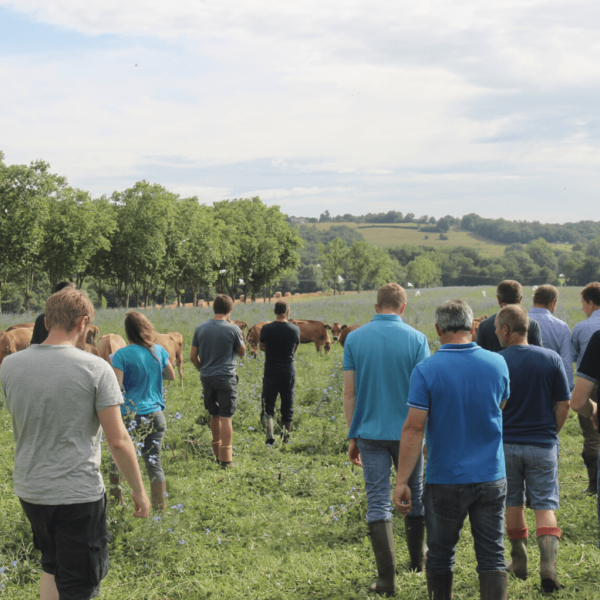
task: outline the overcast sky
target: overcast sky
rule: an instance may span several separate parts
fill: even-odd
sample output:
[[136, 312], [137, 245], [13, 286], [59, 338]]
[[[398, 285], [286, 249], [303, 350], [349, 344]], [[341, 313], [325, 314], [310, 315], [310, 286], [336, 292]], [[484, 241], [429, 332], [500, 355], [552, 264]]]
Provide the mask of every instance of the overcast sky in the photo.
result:
[[8, 164], [44, 159], [72, 185], [100, 195], [124, 189], [143, 179], [205, 202], [257, 195], [292, 215], [317, 216], [327, 208], [333, 215], [397, 210], [439, 216], [475, 212], [483, 216], [558, 222], [600, 218], [600, 4], [596, 1], [538, 1], [372, 0], [360, 2], [351, 0], [230, 0], [0, 0], [0, 147]]

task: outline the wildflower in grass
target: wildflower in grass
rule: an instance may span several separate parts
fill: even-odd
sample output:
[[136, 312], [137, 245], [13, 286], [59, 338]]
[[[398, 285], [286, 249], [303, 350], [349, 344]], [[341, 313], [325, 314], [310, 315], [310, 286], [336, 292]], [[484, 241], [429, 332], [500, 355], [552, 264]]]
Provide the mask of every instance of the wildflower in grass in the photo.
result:
[[343, 464], [348, 465], [349, 465], [349, 462], [347, 461]]
[[221, 542], [221, 540], [219, 537], [218, 539], [218, 543], [220, 546]]
[[143, 447], [144, 445], [144, 443], [142, 442], [136, 442], [136, 446], [139, 447]]
[[335, 417], [333, 416], [331, 416], [330, 420], [333, 421], [335, 420]]
[[208, 527], [206, 530], [206, 531], [207, 536], [210, 532], [210, 530]]
[[12, 564], [13, 567], [16, 567], [18, 563], [17, 559], [16, 561], [15, 559]]
[[250, 431], [254, 431], [255, 429], [255, 428], [251, 426], [247, 429]]
[[182, 418], [180, 413], [178, 412], [176, 412], [175, 416], [178, 420]]
[[186, 543], [185, 540], [180, 540], [179, 543], [180, 544], [182, 545]]
[[137, 450], [137, 452], [138, 456], [140, 456], [141, 458], [142, 455], [140, 450]]
[[0, 574], [3, 574], [5, 571], [6, 567], [0, 567]]
[[161, 518], [160, 516], [156, 516], [155, 518], [154, 516], [154, 521], [156, 522], [162, 519]]
[[171, 528], [169, 528], [168, 531], [168, 533], [173, 533], [173, 529]]
[[148, 564], [145, 564], [145, 568], [148, 568]]

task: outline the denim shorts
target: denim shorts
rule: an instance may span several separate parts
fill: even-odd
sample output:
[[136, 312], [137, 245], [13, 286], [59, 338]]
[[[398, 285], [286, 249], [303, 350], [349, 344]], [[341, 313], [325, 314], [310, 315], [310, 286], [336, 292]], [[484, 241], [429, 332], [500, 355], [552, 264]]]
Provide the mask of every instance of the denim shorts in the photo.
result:
[[559, 510], [558, 459], [558, 444], [550, 448], [528, 445], [510, 444], [504, 443], [507, 484], [507, 493], [506, 506], [512, 507], [522, 506], [525, 502], [525, 484], [533, 510]]

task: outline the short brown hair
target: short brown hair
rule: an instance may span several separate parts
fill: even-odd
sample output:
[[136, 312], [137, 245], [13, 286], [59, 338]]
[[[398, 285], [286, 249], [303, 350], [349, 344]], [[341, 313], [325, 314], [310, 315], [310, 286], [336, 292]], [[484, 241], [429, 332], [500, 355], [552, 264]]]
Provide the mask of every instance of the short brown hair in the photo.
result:
[[595, 306], [600, 306], [600, 282], [591, 282], [582, 289], [580, 293], [582, 298], [586, 302], [592, 302]]
[[213, 309], [215, 314], [221, 314], [225, 315], [231, 312], [234, 304], [231, 298], [228, 295], [220, 294], [216, 296], [216, 297], [213, 303]]
[[519, 333], [523, 335], [527, 335], [529, 328], [529, 318], [526, 309], [519, 305], [512, 304], [504, 307], [497, 313], [498, 326], [501, 328], [508, 326], [511, 332]]
[[47, 300], [45, 310], [45, 317], [48, 328], [59, 327], [69, 331], [75, 329], [80, 318], [84, 316], [88, 316], [91, 323], [95, 316], [95, 311], [92, 303], [88, 297], [85, 291], [68, 287], [54, 294]]
[[407, 296], [403, 287], [396, 283], [389, 283], [378, 289], [377, 296], [377, 305], [381, 308], [386, 308], [396, 310], [407, 303]]
[[288, 312], [289, 306], [287, 302], [283, 300], [278, 300], [275, 305], [274, 312], [277, 315], [284, 315]]
[[520, 283], [514, 280], [503, 280], [497, 287], [497, 295], [500, 301], [501, 302], [507, 304], [518, 304], [522, 297], [522, 287]]
[[559, 294], [557, 288], [551, 285], [546, 284], [538, 287], [535, 291], [533, 297], [533, 303], [544, 306], [550, 306], [554, 300], [557, 300]]

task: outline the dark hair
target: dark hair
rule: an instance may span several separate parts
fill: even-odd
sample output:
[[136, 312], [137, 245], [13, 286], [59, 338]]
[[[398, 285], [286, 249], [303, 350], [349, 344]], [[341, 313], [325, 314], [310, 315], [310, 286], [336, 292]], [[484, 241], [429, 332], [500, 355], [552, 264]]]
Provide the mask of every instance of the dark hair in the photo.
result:
[[505, 304], [518, 304], [522, 297], [522, 287], [520, 283], [514, 280], [503, 280], [497, 287], [497, 295], [500, 301]]
[[377, 305], [381, 308], [385, 308], [394, 310], [398, 310], [403, 305], [407, 304], [407, 298], [406, 293], [403, 287], [396, 283], [389, 283], [379, 288], [377, 295]]
[[213, 303], [213, 309], [215, 314], [221, 314], [225, 315], [230, 313], [232, 310], [234, 305], [232, 299], [228, 295], [220, 294], [216, 296], [216, 297]]
[[54, 293], [56, 293], [66, 288], [71, 288], [75, 289], [76, 287], [74, 283], [72, 282], [66, 281], [62, 281], [58, 283], [57, 283], [54, 289]]
[[158, 360], [158, 357], [153, 353], [153, 348], [156, 332], [153, 325], [146, 316], [136, 311], [133, 311], [126, 314], [124, 322], [125, 330], [128, 340], [131, 344], [135, 344], [149, 349], [153, 356]]
[[551, 285], [542, 285], [537, 288], [534, 293], [533, 298], [533, 303], [547, 307], [551, 305], [553, 301], [558, 299], [558, 289]]
[[600, 282], [591, 282], [582, 289], [580, 293], [582, 298], [586, 302], [592, 302], [595, 306], [600, 306]]
[[283, 300], [278, 300], [275, 305], [274, 312], [275, 314], [280, 316], [286, 314], [289, 308], [289, 306], [287, 302]]
[[518, 333], [524, 336], [527, 335], [529, 328], [529, 318], [526, 310], [523, 306], [513, 304], [503, 307], [497, 314], [496, 320], [497, 319], [499, 327], [502, 328], [507, 325], [511, 331], [511, 332]]

